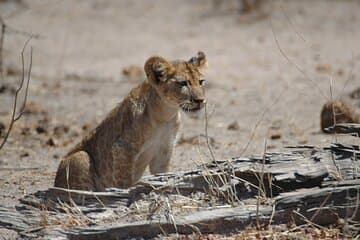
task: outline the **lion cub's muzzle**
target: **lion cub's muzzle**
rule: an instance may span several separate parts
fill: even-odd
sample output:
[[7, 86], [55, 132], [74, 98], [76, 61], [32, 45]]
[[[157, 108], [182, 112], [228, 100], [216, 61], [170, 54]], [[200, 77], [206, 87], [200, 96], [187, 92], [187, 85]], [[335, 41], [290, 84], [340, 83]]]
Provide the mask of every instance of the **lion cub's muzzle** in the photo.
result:
[[190, 103], [182, 105], [182, 110], [185, 112], [195, 112], [200, 110], [204, 107], [206, 103], [206, 99], [204, 98], [200, 98], [198, 99], [192, 99], [192, 101]]

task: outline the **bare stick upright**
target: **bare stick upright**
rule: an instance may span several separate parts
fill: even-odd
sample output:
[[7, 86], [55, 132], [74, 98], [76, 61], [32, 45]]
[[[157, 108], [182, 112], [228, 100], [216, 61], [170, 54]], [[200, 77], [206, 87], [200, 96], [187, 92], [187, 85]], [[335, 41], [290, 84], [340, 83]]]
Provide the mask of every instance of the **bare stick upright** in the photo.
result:
[[[6, 142], [9, 136], [13, 126], [15, 122], [19, 120], [21, 117], [24, 111], [27, 100], [29, 83], [30, 82], [32, 65], [32, 53], [33, 51], [31, 46], [30, 49], [30, 58], [29, 67], [27, 75], [25, 73], [25, 68], [24, 53], [27, 46], [32, 37], [30, 37], [25, 43], [22, 50], [21, 54], [22, 66], [22, 73], [19, 87], [16, 89], [11, 120], [7, 131], [1, 143], [0, 144], [0, 150], [2, 149]], [[24, 82], [25, 84], [25, 93], [23, 102], [18, 113], [17, 112], [18, 97], [20, 93], [24, 86]]]

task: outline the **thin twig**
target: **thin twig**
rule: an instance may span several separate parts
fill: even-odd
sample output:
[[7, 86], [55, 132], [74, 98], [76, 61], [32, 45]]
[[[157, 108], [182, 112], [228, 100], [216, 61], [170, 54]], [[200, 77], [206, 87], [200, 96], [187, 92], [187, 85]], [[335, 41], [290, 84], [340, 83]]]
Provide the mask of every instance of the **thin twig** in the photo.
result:
[[353, 213], [351, 217], [350, 216], [350, 221], [352, 221], [356, 216], [359, 209], [360, 203], [360, 190], [358, 187], [357, 192], [357, 194], [355, 208]]
[[326, 228], [315, 223], [311, 221], [305, 216], [297, 211], [293, 210], [294, 213], [302, 218], [303, 218], [304, 221], [310, 225], [314, 227], [317, 227], [321, 229], [326, 229]]
[[3, 59], [3, 45], [4, 41], [5, 33], [6, 26], [1, 17], [0, 18], [1, 29], [0, 44], [0, 77], [3, 82], [4, 76]]
[[[265, 188], [263, 183], [264, 169], [265, 161], [266, 157], [267, 145], [267, 138], [265, 138], [264, 143], [264, 149], [262, 163], [262, 167], [258, 187], [264, 191], [262, 192], [265, 192]], [[259, 214], [259, 210], [261, 194], [261, 191], [258, 191], [258, 195], [256, 207], [256, 221], [257, 229], [260, 230]], [[263, 197], [265, 197], [266, 196], [261, 196]]]
[[[333, 101], [332, 80], [332, 76], [330, 76], [329, 81], [329, 87], [330, 97], [330, 101], [332, 109], [333, 119], [333, 126], [337, 125], [336, 124], [336, 118], [335, 105]], [[337, 143], [337, 136], [336, 131], [334, 131], [335, 143]]]
[[[227, 195], [225, 198], [230, 204], [234, 205], [236, 200], [238, 202], [239, 200], [236, 194], [236, 186], [231, 184], [232, 176], [235, 176], [235, 174], [230, 174], [227, 172], [225, 170], [216, 160], [215, 155], [212, 148], [209, 140], [208, 131], [208, 119], [207, 104], [205, 104], [205, 131], [206, 143], [213, 162], [215, 163], [218, 168], [221, 172], [221, 174], [217, 173], [216, 172], [217, 177], [222, 181], [223, 186], [230, 184], [230, 188], [226, 188]], [[213, 182], [216, 183], [217, 188], [219, 187], [215, 179]], [[229, 166], [231, 167], [233, 165], [228, 161]], [[222, 194], [222, 191], [218, 191], [221, 192]]]
[[11, 33], [19, 35], [22, 35], [28, 38], [28, 40], [33, 38], [36, 39], [40, 38], [40, 35], [38, 34], [34, 34], [29, 32], [18, 30], [6, 24], [6, 23], [2, 17], [0, 15], [0, 24], [1, 30], [0, 28], [1, 33], [0, 38], [0, 79], [3, 80], [4, 80], [4, 73], [3, 50], [5, 35], [7, 33]]
[[23, 35], [25, 37], [30, 37], [35, 39], [44, 38], [39, 34], [37, 34], [33, 33], [20, 30], [14, 28], [10, 26], [6, 25], [7, 32], [10, 33], [11, 33], [19, 35]]
[[297, 30], [294, 25], [289, 16], [286, 12], [282, 6], [280, 6], [280, 8], [283, 14], [287, 20], [289, 24], [292, 29], [299, 37], [300, 38], [306, 43], [306, 41], [302, 34], [298, 31]]
[[9, 33], [17, 34], [18, 35], [22, 35], [28, 38], [30, 37], [36, 39], [41, 38], [40, 34], [35, 34], [33, 33], [20, 30], [17, 29], [13, 27], [8, 25], [0, 15], [0, 24], [6, 27], [6, 31]]
[[351, 58], [352, 56], [350, 72], [348, 77], [345, 83], [344, 84], [342, 89], [337, 97], [337, 99], [340, 99], [341, 98], [343, 94], [345, 89], [350, 81], [353, 80], [354, 76], [353, 72], [355, 65], [354, 53], [352, 51], [351, 54]]
[[208, 120], [207, 109], [207, 105], [206, 103], [204, 108], [205, 110], [205, 128], [206, 142], [208, 149], [212, 159], [212, 161], [216, 162], [215, 154], [214, 153], [212, 149], [211, 145], [209, 141], [208, 128]]
[[268, 113], [273, 106], [277, 104], [280, 99], [282, 99], [283, 94], [284, 94], [287, 89], [288, 88], [284, 87], [278, 96], [273, 103], [265, 108], [260, 117], [256, 123], [251, 133], [250, 137], [248, 141], [243, 149], [240, 154], [240, 158], [243, 155], [250, 145], [255, 136], [255, 133], [257, 129], [267, 113]]
[[[332, 109], [333, 119], [333, 126], [337, 125], [336, 124], [336, 115], [337, 115], [335, 111], [335, 103], [333, 101], [332, 81], [332, 76], [331, 75], [329, 81], [330, 81], [329, 85], [330, 97], [330, 101]], [[332, 158], [333, 162], [334, 165], [337, 171], [337, 173], [340, 179], [342, 179], [342, 175], [340, 170], [336, 163], [335, 159], [333, 155], [333, 153], [331, 153]], [[334, 135], [335, 143], [337, 143], [337, 135], [336, 131], [334, 131]]]
[[282, 56], [292, 65], [309, 81], [314, 85], [322, 96], [326, 99], [328, 99], [328, 97], [326, 95], [313, 79], [308, 75], [306, 71], [301, 68], [300, 66], [290, 59], [286, 53], [280, 45], [279, 41], [275, 32], [272, 21], [272, 17], [270, 15], [269, 19], [271, 30], [272, 31], [275, 42]]
[[[205, 131], [206, 141], [207, 147], [211, 157], [212, 161], [216, 164], [219, 169], [221, 169], [220, 165], [218, 164], [216, 160], [215, 155], [212, 148], [209, 140], [208, 129], [208, 116], [207, 107], [207, 103], [206, 103], [204, 108], [205, 114]], [[218, 175], [223, 185], [227, 184], [226, 183], [224, 179], [219, 175]], [[215, 181], [214, 181], [215, 183], [217, 182]]]
[[1, 166], [0, 171], [26, 171], [35, 170], [39, 170], [42, 168], [38, 167], [2, 167]]
[[[352, 50], [351, 55], [351, 63], [350, 72], [348, 77], [344, 84], [342, 89], [336, 98], [336, 99], [340, 99], [341, 98], [343, 94], [345, 89], [350, 81], [354, 79], [353, 71], [355, 64], [354, 54]], [[287, 21], [291, 28], [298, 36], [302, 41], [306, 43], [307, 42], [305, 38], [303, 36], [295, 27], [289, 16], [286, 12], [282, 6], [280, 6], [280, 8]], [[303, 71], [300, 69], [291, 61], [288, 60], [290, 60], [285, 53], [280, 47], [279, 49], [280, 51], [284, 57], [291, 63], [297, 67], [300, 72], [301, 72], [303, 75], [305, 71]], [[273, 27], [272, 24], [271, 19], [270, 17], [270, 21], [273, 33], [274, 33]], [[274, 35], [277, 45], [280, 45], [277, 40], [276, 36]]]
[[[29, 83], [31, 78], [32, 62], [33, 49], [30, 46], [30, 60], [28, 72], [26, 80], [25, 79], [25, 72], [24, 53], [27, 46], [27, 45], [32, 38], [31, 36], [25, 43], [22, 50], [21, 54], [22, 64], [22, 77], [20, 80], [20, 84], [18, 88], [16, 89], [15, 94], [13, 109], [11, 120], [7, 131], [0, 145], [0, 150], [2, 149], [6, 142], [9, 136], [13, 126], [15, 122], [19, 120], [23, 114], [27, 99]], [[24, 98], [23, 103], [18, 114], [17, 113], [18, 96], [22, 89], [25, 81], [26, 81], [25, 94]]]
[[318, 214], [319, 214], [321, 210], [327, 202], [328, 200], [332, 195], [331, 191], [326, 197], [322, 203], [321, 203], [320, 207], [319, 207], [311, 218], [310, 220], [311, 222], [314, 221], [314, 220]]

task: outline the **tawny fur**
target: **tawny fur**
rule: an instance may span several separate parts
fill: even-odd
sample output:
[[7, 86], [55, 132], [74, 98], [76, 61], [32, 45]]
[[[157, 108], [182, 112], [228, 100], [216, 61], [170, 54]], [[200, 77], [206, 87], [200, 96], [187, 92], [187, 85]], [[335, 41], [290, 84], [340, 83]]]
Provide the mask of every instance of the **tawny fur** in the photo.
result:
[[142, 84], [131, 90], [123, 102], [116, 106], [100, 124], [65, 156], [58, 168], [55, 180], [55, 186], [64, 188], [99, 191], [109, 187], [127, 188], [136, 183], [141, 177], [147, 166], [152, 174], [168, 171], [169, 164], [180, 123], [180, 110], [187, 112], [199, 111], [205, 105], [205, 96], [203, 86], [203, 71], [207, 64], [205, 53], [199, 52], [197, 56], [192, 58], [188, 61], [176, 61], [170, 62], [161, 57], [152, 57], [148, 59], [144, 66], [147, 78]]

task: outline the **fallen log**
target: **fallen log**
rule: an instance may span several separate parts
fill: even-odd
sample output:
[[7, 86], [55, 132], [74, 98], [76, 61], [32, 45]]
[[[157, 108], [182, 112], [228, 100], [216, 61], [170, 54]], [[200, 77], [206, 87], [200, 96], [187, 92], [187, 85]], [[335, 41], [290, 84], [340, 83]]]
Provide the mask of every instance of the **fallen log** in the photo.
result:
[[[292, 219], [299, 225], [311, 220], [315, 224], [324, 225], [337, 224], [339, 219], [352, 216], [352, 220], [360, 220], [360, 212], [356, 208], [356, 204], [359, 204], [360, 179], [347, 186], [338, 187], [334, 186], [321, 189], [316, 188], [297, 191], [293, 193], [281, 194], [275, 199], [274, 208], [270, 205], [260, 206], [257, 213], [255, 205], [249, 205], [197, 212], [183, 218], [175, 219], [171, 222], [164, 219], [157, 221], [143, 221], [109, 227], [107, 226], [99, 226], [87, 228], [79, 228], [71, 229], [66, 233], [70, 239], [111, 239], [134, 238], [151, 238], [161, 234], [168, 234], [173, 233], [184, 234], [188, 234], [196, 232], [205, 233], [220, 233], [243, 230], [250, 225], [254, 225], [257, 219], [263, 224], [270, 224], [270, 218], [272, 224], [289, 223]], [[347, 201], [343, 202], [346, 197]]]
[[341, 133], [352, 134], [353, 136], [360, 137], [360, 124], [352, 123], [345, 123], [341, 124], [337, 124], [334, 126], [328, 127], [327, 131], [328, 130], [330, 132], [337, 132]]
[[[293, 147], [290, 153], [266, 153], [265, 155], [211, 162], [194, 170], [146, 176], [135, 186], [129, 189], [109, 189], [105, 192], [92, 192], [53, 188], [28, 195], [21, 199], [16, 211], [12, 209], [0, 208], [0, 225], [23, 233], [41, 236], [67, 237], [74, 239], [117, 239], [125, 237], [152, 237], [166, 233], [180, 233], [185, 234], [195, 232], [207, 233], [214, 232], [220, 233], [241, 230], [250, 225], [259, 224], [275, 224], [293, 221], [298, 224], [309, 223], [323, 225], [336, 224], [340, 217], [359, 222], [360, 154], [358, 145], [344, 145], [337, 143], [324, 148], [319, 148], [312, 146], [301, 146]], [[46, 221], [43, 220], [46, 212]]]

